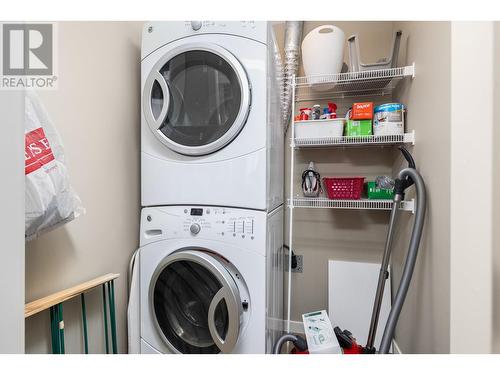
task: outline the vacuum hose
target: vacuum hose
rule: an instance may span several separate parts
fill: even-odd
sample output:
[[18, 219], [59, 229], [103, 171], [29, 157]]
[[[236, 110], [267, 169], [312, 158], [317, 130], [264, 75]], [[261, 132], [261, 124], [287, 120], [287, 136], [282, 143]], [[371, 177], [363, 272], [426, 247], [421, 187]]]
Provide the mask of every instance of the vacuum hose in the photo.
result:
[[424, 182], [421, 176], [415, 168], [407, 168], [400, 171], [399, 175], [399, 179], [411, 178], [415, 184], [416, 196], [416, 201], [415, 218], [408, 251], [400, 283], [395, 297], [392, 306], [385, 328], [379, 350], [379, 353], [386, 354], [389, 352], [394, 334], [395, 328], [410, 285], [418, 253], [418, 250], [422, 234], [425, 217], [426, 205], [426, 191]]
[[283, 345], [287, 342], [292, 342], [296, 347], [299, 351], [305, 351], [307, 348], [307, 343], [303, 337], [291, 334], [286, 334], [282, 336], [276, 341], [276, 342], [273, 349], [273, 354], [280, 354]]

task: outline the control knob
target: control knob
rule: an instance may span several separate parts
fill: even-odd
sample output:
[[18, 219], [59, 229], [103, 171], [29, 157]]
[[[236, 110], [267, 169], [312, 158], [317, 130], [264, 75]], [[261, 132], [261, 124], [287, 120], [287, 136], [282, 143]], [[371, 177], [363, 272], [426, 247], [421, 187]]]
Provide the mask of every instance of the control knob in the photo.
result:
[[191, 26], [193, 30], [198, 31], [202, 26], [202, 22], [200, 21], [191, 21]]
[[201, 226], [197, 223], [193, 223], [190, 227], [190, 231], [193, 235], [197, 235], [201, 230]]

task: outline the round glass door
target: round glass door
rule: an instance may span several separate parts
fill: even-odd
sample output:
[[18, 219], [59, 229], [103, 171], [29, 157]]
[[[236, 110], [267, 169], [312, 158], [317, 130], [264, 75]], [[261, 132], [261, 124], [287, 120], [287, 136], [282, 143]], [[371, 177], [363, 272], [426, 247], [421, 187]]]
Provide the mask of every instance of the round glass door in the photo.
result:
[[232, 141], [246, 123], [250, 105], [250, 86], [245, 72], [242, 66], [234, 56], [218, 45], [206, 44], [188, 44], [170, 51], [155, 65], [146, 82], [143, 100], [144, 113], [149, 126], [162, 143], [178, 153], [189, 155], [202, 155], [217, 151]]
[[202, 251], [190, 250], [184, 250], [166, 258], [158, 267], [152, 280], [150, 290], [152, 306], [157, 327], [161, 336], [172, 351], [187, 354], [212, 354], [222, 352], [231, 352], [238, 340], [241, 309], [241, 303], [237, 286], [229, 273], [215, 256]]

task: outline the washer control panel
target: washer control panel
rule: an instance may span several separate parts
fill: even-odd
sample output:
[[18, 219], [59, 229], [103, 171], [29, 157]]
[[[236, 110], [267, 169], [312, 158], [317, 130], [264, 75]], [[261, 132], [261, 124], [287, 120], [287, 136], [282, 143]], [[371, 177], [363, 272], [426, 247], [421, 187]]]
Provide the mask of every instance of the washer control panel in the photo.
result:
[[255, 215], [249, 214], [244, 210], [246, 214], [242, 214], [242, 210], [213, 207], [208, 208], [192, 207], [190, 208], [184, 208], [183, 213], [184, 213], [183, 226], [185, 232], [189, 231], [194, 236], [202, 233], [212, 235], [223, 237], [227, 236], [244, 239], [246, 238], [251, 240], [255, 239], [256, 233], [256, 219]]
[[142, 235], [145, 242], [171, 238], [199, 238], [219, 240], [238, 243], [252, 243], [258, 240], [266, 240], [266, 213], [261, 211], [231, 208], [190, 206], [169, 206], [167, 207], [158, 207], [144, 208], [142, 212], [141, 229]]

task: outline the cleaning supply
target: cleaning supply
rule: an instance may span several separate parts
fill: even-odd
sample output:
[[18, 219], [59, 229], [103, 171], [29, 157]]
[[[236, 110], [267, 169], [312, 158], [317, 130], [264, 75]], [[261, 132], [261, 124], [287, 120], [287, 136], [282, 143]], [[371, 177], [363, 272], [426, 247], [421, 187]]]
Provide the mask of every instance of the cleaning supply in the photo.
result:
[[337, 112], [336, 114], [337, 109], [337, 105], [335, 103], [329, 102], [327, 103], [328, 107], [328, 112], [330, 115], [329, 119], [330, 118], [333, 119], [337, 118]]
[[345, 133], [346, 136], [368, 136], [372, 135], [372, 120], [358, 120], [348, 119], [346, 124]]
[[366, 183], [366, 187], [367, 195], [368, 199], [392, 199], [394, 195], [393, 189], [388, 189], [379, 187], [376, 182], [377, 181], [370, 181]]
[[[346, 115], [346, 119], [345, 136], [368, 136], [373, 134], [372, 129], [372, 122], [371, 117], [368, 119], [359, 119], [359, 117], [368, 117], [370, 112], [370, 105], [362, 106], [363, 103], [354, 103], [353, 107], [349, 109]], [[357, 117], [358, 119], [353, 118]]]
[[342, 354], [342, 350], [329, 318], [327, 312], [324, 310], [303, 314], [302, 316], [309, 354]]
[[309, 108], [302, 108], [300, 109], [299, 120], [302, 121], [309, 120], [311, 112], [311, 109]]
[[372, 120], [373, 118], [373, 102], [365, 102], [361, 103], [354, 103], [351, 111], [350, 118], [354, 120]]
[[374, 120], [373, 127], [374, 135], [393, 135], [404, 134], [404, 105], [397, 103], [387, 103], [375, 107], [374, 112]]
[[315, 104], [312, 108], [311, 119], [314, 120], [319, 120], [321, 116], [321, 107], [319, 104]]

